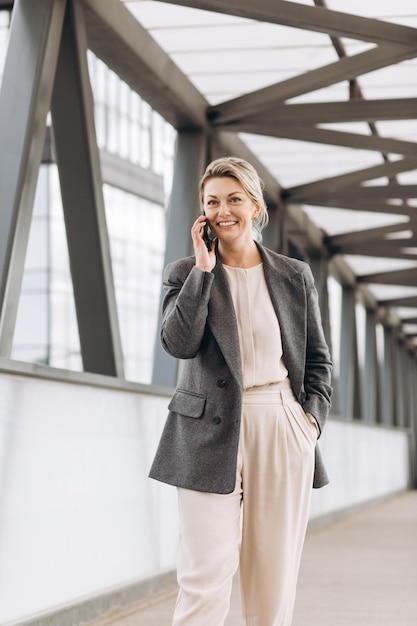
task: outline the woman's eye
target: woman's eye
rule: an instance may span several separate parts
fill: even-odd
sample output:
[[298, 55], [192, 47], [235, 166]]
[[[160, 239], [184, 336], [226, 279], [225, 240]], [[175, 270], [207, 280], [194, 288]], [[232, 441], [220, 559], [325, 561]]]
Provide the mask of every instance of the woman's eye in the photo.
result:
[[233, 203], [237, 203], [241, 201], [241, 198], [237, 197], [233, 197], [232, 199], [231, 197], [231, 202]]
[[217, 202], [217, 201], [213, 199], [208, 201], [207, 202], [207, 206], [214, 206]]

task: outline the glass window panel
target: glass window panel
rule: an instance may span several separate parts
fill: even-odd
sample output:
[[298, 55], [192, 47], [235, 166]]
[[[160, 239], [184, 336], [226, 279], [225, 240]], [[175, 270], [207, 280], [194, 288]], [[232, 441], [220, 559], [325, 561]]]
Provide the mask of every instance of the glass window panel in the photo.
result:
[[151, 382], [154, 343], [156, 337], [159, 318], [159, 301], [165, 240], [165, 219], [163, 206], [159, 206], [115, 188], [105, 185], [104, 189], [106, 206], [106, 214], [110, 240], [112, 262], [122, 342], [125, 359], [125, 374], [128, 379], [147, 383]]
[[49, 268], [45, 267], [45, 269], [35, 270], [31, 270], [28, 268], [25, 269], [24, 275], [22, 281], [22, 292], [44, 292], [46, 293], [49, 287]]
[[72, 284], [65, 284], [63, 280], [59, 280], [52, 286], [51, 295], [51, 335], [50, 364], [55, 367], [81, 371], [83, 369], [80, 349], [78, 329], [73, 295], [72, 290]]
[[36, 345], [40, 351], [45, 355], [47, 350], [49, 331], [49, 312], [48, 291], [45, 289], [27, 289], [21, 292], [12, 348], [12, 358], [14, 358], [15, 350], [24, 347]]
[[[13, 342], [13, 354], [15, 358], [45, 363], [53, 366], [71, 369], [80, 369], [80, 350], [69, 261], [58, 174], [56, 165], [44, 166], [40, 169], [37, 194], [38, 214], [33, 215], [29, 237], [29, 241], [16, 327]], [[59, 360], [54, 359], [55, 349], [58, 345], [63, 346], [59, 351], [60, 356]], [[63, 352], [70, 355], [66, 360], [62, 358]], [[59, 307], [63, 300], [66, 306]]]
[[329, 308], [332, 349], [332, 358], [334, 365], [334, 369], [333, 374], [336, 380], [339, 378], [340, 364], [340, 343], [341, 321], [342, 288], [342, 287], [334, 278], [330, 276], [328, 280]]

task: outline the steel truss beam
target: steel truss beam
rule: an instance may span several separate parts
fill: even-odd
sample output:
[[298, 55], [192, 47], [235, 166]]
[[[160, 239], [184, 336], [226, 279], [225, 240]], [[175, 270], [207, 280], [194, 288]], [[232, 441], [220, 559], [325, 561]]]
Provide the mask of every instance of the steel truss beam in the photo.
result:
[[327, 242], [332, 247], [342, 246], [358, 243], [358, 245], [362, 245], [365, 243], [376, 241], [380, 241], [388, 234], [405, 231], [409, 230], [411, 226], [409, 221], [399, 223], [386, 226], [358, 231], [352, 231], [341, 234], [328, 237]]
[[300, 127], [321, 124], [339, 123], [344, 122], [348, 123], [362, 121], [373, 121], [415, 119], [417, 115], [417, 98], [406, 98], [402, 99], [368, 100], [352, 100], [345, 102], [298, 103], [281, 105], [276, 105], [268, 111], [264, 111], [261, 115], [253, 115], [240, 119], [238, 123], [254, 124], [272, 128], [283, 125], [288, 126], [293, 125]]
[[401, 140], [381, 137], [373, 135], [363, 135], [355, 133], [344, 132], [312, 127], [265, 127], [261, 122], [257, 125], [248, 126], [243, 122], [230, 127], [236, 132], [243, 132], [312, 143], [316, 143], [365, 150], [405, 155], [406, 156], [415, 157], [417, 150], [417, 143]]
[[363, 182], [384, 177], [391, 177], [396, 174], [417, 169], [417, 158], [410, 157], [390, 162], [385, 162], [379, 165], [355, 171], [340, 175], [319, 180], [285, 189], [283, 192], [288, 200], [296, 202], [310, 201], [311, 198], [324, 192], [336, 192], [340, 189]]
[[398, 216], [403, 215], [412, 218], [416, 213], [416, 207], [410, 207], [404, 204], [398, 205], [393, 205], [383, 202], [374, 202], [363, 200], [359, 200], [347, 198], [334, 194], [333, 196], [325, 198], [324, 197], [318, 198], [314, 197], [309, 200], [307, 200], [303, 203], [313, 206], [327, 207], [335, 209], [339, 208], [358, 211], [366, 211], [380, 213], [384, 213]]
[[231, 15], [264, 22], [279, 24], [291, 27], [320, 32], [333, 36], [341, 36], [376, 43], [390, 43], [406, 45], [413, 45], [417, 43], [416, 31], [412, 28], [395, 24], [322, 8], [309, 6], [285, 0], [258, 0], [254, 2], [250, 0], [160, 0], [163, 2]]
[[361, 275], [357, 277], [359, 282], [385, 284], [408, 286], [412, 286], [417, 287], [417, 267], [413, 268], [409, 268], [395, 271], [372, 273], [374, 274]]
[[[341, 189], [336, 192], [337, 197], [343, 198], [346, 201], [351, 199], [357, 202], [373, 202], [381, 200], [417, 198], [417, 185], [400, 185], [395, 184], [391, 185], [374, 185], [366, 187], [357, 185]], [[329, 199], [333, 193], [322, 193], [321, 196], [316, 196], [316, 199]], [[396, 205], [391, 207], [394, 209], [398, 208]]]
[[95, 133], [94, 106], [88, 73], [87, 56], [87, 42], [83, 15], [79, 0], [70, 0], [66, 12], [51, 108], [56, 150], [68, 245], [84, 370], [123, 378], [123, 359], [118, 322], [109, 243], [105, 215], [99, 154]]
[[49, 108], [55, 73], [65, 8], [65, 0], [34, 0], [16, 3], [13, 12], [8, 48], [0, 91], [0, 188], [2, 211], [0, 235], [0, 356], [9, 356], [11, 350], [24, 267], [25, 258], [39, 168], [42, 156], [46, 131], [46, 120]]
[[[417, 56], [417, 46], [411, 47], [388, 46], [390, 47], [380, 47], [349, 57], [344, 57], [335, 62], [321, 68], [315, 69], [273, 85], [230, 100], [208, 109], [208, 117], [215, 124], [221, 125], [240, 122], [244, 123], [244, 118], [249, 115], [261, 113], [273, 106], [300, 95], [326, 87], [338, 82], [351, 79], [387, 66]], [[236, 130], [233, 125], [231, 129]]]
[[82, 0], [86, 23], [89, 47], [100, 58], [170, 123], [176, 128], [192, 130], [208, 128], [205, 111], [208, 104], [206, 100], [148, 33], [121, 3], [110, 0]]
[[387, 299], [379, 300], [379, 304], [386, 307], [402, 307], [417, 308], [417, 296], [405, 296], [407, 297], [402, 297]]

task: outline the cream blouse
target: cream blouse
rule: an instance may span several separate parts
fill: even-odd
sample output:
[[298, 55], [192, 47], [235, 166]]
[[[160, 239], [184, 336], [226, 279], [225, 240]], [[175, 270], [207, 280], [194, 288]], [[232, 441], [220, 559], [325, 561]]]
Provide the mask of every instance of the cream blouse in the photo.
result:
[[242, 366], [244, 389], [256, 386], [280, 382], [286, 379], [288, 375], [288, 371], [284, 364], [280, 326], [270, 298], [264, 275], [263, 263], [250, 268], [239, 268], [223, 265], [228, 281], [232, 297], [237, 320]]

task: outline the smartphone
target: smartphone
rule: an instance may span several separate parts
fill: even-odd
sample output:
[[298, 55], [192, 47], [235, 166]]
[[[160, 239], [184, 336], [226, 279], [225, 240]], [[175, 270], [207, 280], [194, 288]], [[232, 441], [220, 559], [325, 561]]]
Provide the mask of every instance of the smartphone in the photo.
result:
[[206, 223], [203, 228], [203, 234], [202, 236], [207, 248], [210, 253], [212, 249], [212, 240], [209, 235], [209, 230], [208, 223], [206, 220]]

